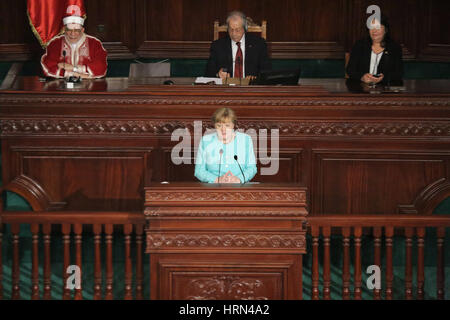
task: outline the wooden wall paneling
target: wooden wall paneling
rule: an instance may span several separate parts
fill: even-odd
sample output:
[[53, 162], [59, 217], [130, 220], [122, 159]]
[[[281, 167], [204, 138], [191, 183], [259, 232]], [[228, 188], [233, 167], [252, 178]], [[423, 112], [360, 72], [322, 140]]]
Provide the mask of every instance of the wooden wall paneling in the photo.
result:
[[85, 0], [87, 18], [85, 23], [86, 33], [98, 38], [102, 41], [105, 48], [108, 52], [108, 59], [129, 59], [134, 57], [136, 28], [135, 19], [135, 1], [105, 0]]
[[420, 0], [420, 12], [422, 13], [419, 17], [418, 22], [419, 20], [416, 37], [420, 41], [419, 48], [419, 59], [421, 60], [441, 62], [450, 62], [450, 33], [448, 32], [450, 23], [449, 17], [450, 7], [450, 1], [430, 0], [431, 1]]
[[[87, 147], [70, 148], [70, 142], [66, 142], [66, 146], [47, 145], [36, 148], [31, 146], [11, 147], [12, 155], [15, 160], [10, 172], [12, 176], [24, 175], [38, 182], [51, 202], [50, 206], [54, 208], [64, 207], [66, 209], [76, 210], [87, 206], [93, 209], [98, 208], [113, 210], [118, 210], [126, 208], [133, 208], [138, 211], [141, 207], [142, 189], [148, 182], [149, 177], [144, 174], [149, 172], [148, 166], [153, 164], [149, 161], [153, 149], [149, 147], [144, 149], [136, 148], [126, 148], [122, 149], [103, 147]], [[95, 184], [94, 181], [105, 181], [105, 184]], [[120, 171], [120, 175], [115, 174]]]
[[17, 1], [0, 1], [0, 61], [26, 61], [41, 56], [42, 52], [43, 52], [38, 41], [35, 37], [31, 30], [26, 10], [27, 7], [26, 0], [21, 0]]
[[377, 5], [381, 8], [381, 13], [386, 15], [389, 20], [391, 28], [391, 35], [393, 39], [403, 47], [403, 59], [414, 59], [416, 56], [416, 39], [418, 38], [417, 21], [417, 16], [421, 14], [418, 10], [418, 0], [388, 1], [390, 0], [350, 0], [350, 7], [349, 22], [347, 31], [350, 36], [348, 44], [350, 44], [349, 50], [357, 40], [367, 36], [366, 20], [370, 15], [366, 13], [368, 6], [373, 5]]
[[[270, 56], [275, 59], [342, 59], [345, 52], [349, 52], [355, 41], [365, 35], [366, 9], [370, 4], [377, 4], [390, 19], [393, 38], [403, 46], [404, 59], [449, 62], [450, 41], [448, 33], [448, 15], [450, 3], [446, 1], [434, 0], [405, 0], [399, 1], [377, 0], [338, 0], [334, 1], [316, 0], [270, 0], [252, 1], [230, 0], [211, 1], [205, 0], [135, 0], [131, 1], [107, 0], [85, 0], [87, 13], [86, 28], [88, 33], [102, 40], [109, 54], [109, 59], [129, 59], [137, 56], [149, 58], [179, 58], [208, 59], [214, 19], [223, 23], [229, 11], [237, 9], [243, 11], [257, 23], [264, 19], [268, 21], [268, 43]], [[21, 61], [40, 58], [43, 52], [29, 25], [26, 13], [26, 0], [14, 2], [3, 1], [0, 5], [0, 25], [5, 26], [0, 31], [0, 61]]]
[[[446, 177], [446, 161], [442, 160], [450, 155], [448, 154], [421, 153], [416, 151], [399, 153], [386, 151], [372, 151], [367, 153], [362, 150], [344, 151], [337, 152], [330, 150], [315, 150], [313, 154], [313, 178], [311, 192], [314, 196], [311, 206], [311, 214], [378, 214], [384, 212], [398, 213], [407, 211], [414, 212], [413, 202], [422, 191], [431, 185]], [[388, 180], [398, 181], [398, 184], [388, 183]]]

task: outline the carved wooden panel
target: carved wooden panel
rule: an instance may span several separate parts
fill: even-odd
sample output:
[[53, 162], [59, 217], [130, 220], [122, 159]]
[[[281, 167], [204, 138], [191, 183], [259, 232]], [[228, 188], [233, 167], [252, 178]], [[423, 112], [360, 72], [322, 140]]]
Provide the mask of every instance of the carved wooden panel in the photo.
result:
[[203, 300], [209, 299], [235, 300], [257, 300], [280, 299], [301, 299], [301, 275], [297, 271], [301, 263], [301, 256], [271, 255], [252, 255], [247, 258], [235, 255], [183, 255], [182, 260], [164, 254], [156, 254], [151, 256], [151, 265], [155, 267], [152, 282], [151, 299]]
[[108, 52], [108, 59], [129, 59], [134, 57], [136, 28], [135, 30], [135, 1], [107, 0], [85, 0], [85, 4], [87, 15], [85, 26], [87, 33], [98, 38], [102, 41], [105, 48]]
[[[128, 1], [112, 0], [84, 0], [87, 12], [86, 31], [103, 41], [111, 59], [128, 59], [138, 55], [143, 57], [162, 58], [207, 58], [209, 54], [209, 45], [213, 38], [213, 24], [216, 19], [223, 23], [231, 10], [240, 9], [259, 24], [264, 18], [268, 22], [267, 35], [270, 57], [278, 59], [300, 59], [304, 58], [319, 59], [342, 59], [356, 40], [365, 34], [366, 8], [375, 3], [390, 18], [393, 37], [403, 45], [405, 59], [417, 58], [432, 61], [449, 61], [448, 14], [450, 2], [437, 0], [403, 0], [399, 1], [379, 0], [338, 0], [334, 1], [320, 0], [256, 0], [252, 1], [234, 0], [132, 0]], [[41, 56], [42, 51], [29, 26], [26, 11], [26, 0], [2, 1], [0, 5], [0, 24], [7, 27], [0, 29], [0, 61], [11, 61], [37, 59]]]
[[450, 1], [429, 0], [431, 1], [420, 1], [420, 9], [423, 14], [420, 15], [418, 21], [418, 31], [420, 35], [419, 42], [419, 58], [429, 61], [443, 61], [450, 62], [450, 33], [447, 31], [449, 27], [449, 23]]
[[328, 150], [314, 151], [312, 193], [313, 197], [311, 210], [317, 214], [332, 214], [336, 213], [359, 214], [374, 214], [389, 213], [394, 214], [400, 212], [402, 206], [412, 204], [422, 191], [438, 181], [447, 177], [448, 160], [444, 162], [443, 158], [450, 159], [450, 154], [411, 152], [397, 153], [393, 151], [382, 150], [369, 152], [357, 151], [340, 152]]
[[[68, 147], [50, 147], [36, 148], [30, 147], [11, 147], [12, 156], [16, 161], [12, 162], [14, 166], [8, 171], [11, 178], [22, 175], [30, 178], [35, 181], [49, 199], [51, 207], [62, 207], [69, 210], [87, 209], [96, 210], [140, 210], [142, 206], [142, 189], [146, 179], [149, 179], [148, 168], [150, 162], [151, 150], [140, 150], [111, 148], [109, 149], [80, 147], [76, 148]], [[10, 177], [4, 177], [7, 182]]]

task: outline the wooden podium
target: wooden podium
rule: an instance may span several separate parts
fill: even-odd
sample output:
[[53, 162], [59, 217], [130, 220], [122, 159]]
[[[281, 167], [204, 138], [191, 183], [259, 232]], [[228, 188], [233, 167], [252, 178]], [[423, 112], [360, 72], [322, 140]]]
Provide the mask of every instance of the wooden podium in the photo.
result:
[[302, 299], [302, 254], [306, 252], [305, 223], [307, 214], [306, 199], [306, 189], [295, 184], [252, 184], [238, 185], [190, 183], [171, 183], [169, 184], [154, 184], [145, 188], [145, 204], [147, 252], [150, 256], [151, 299], [199, 300], [204, 299]]

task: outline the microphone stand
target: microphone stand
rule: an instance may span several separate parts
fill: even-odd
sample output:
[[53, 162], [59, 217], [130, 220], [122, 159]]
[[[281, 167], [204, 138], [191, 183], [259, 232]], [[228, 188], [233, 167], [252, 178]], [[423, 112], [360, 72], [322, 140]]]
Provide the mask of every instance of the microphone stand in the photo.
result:
[[234, 155], [234, 159], [237, 163], [243, 176], [244, 180], [243, 184], [245, 184], [246, 180], [245, 176], [241, 167], [238, 161], [238, 156], [236, 155]]

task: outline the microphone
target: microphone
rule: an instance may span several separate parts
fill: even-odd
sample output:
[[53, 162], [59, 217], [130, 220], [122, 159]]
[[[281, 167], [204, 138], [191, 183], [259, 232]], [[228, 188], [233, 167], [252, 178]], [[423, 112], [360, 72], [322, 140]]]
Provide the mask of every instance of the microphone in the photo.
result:
[[244, 180], [243, 184], [244, 183], [246, 182], [246, 179], [242, 169], [238, 161], [238, 156], [236, 155], [234, 155], [234, 159], [237, 163], [243, 176]]
[[64, 68], [65, 70], [65, 65], [66, 61], [65, 63], [66, 59], [65, 60], [66, 56], [66, 52], [64, 49], [62, 53], [63, 54], [64, 62]]
[[218, 184], [219, 182], [220, 184], [221, 170], [221, 161], [223, 153], [223, 149], [220, 149], [219, 151], [220, 155], [219, 168]]

